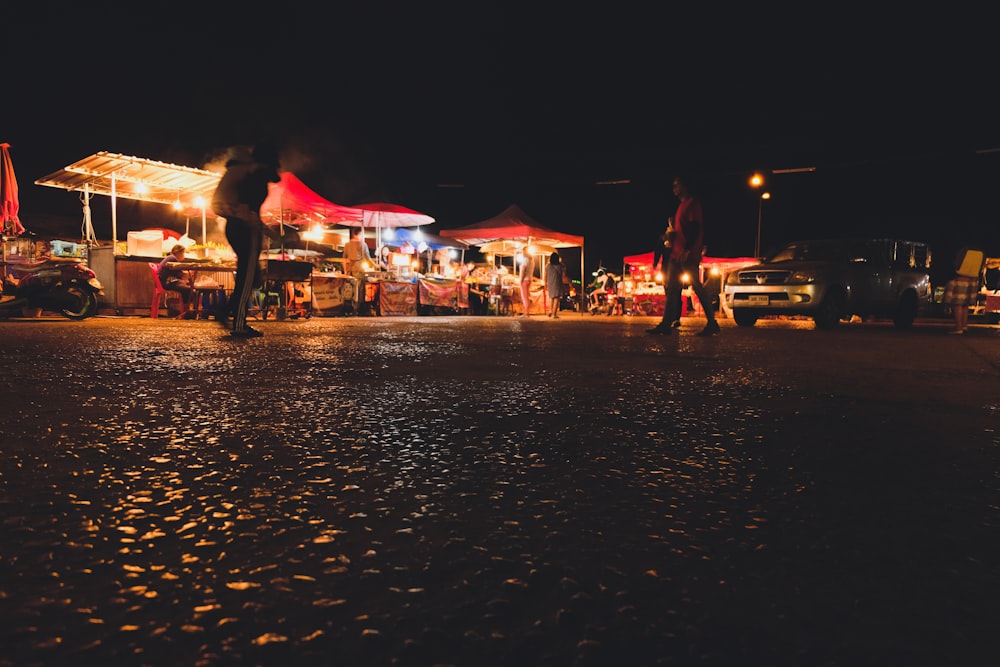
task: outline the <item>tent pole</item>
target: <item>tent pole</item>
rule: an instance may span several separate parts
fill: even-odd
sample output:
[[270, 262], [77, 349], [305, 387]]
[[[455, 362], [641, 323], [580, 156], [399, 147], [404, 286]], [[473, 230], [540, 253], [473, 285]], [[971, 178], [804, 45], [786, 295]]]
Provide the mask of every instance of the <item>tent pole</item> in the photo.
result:
[[116, 174], [113, 173], [111, 177], [111, 192], [110, 196], [111, 200], [112, 236], [112, 241], [113, 255], [117, 255], [117, 202], [116, 179]]
[[581, 286], [577, 296], [579, 304], [580, 312], [584, 312], [584, 307], [585, 303], [584, 299], [586, 282], [585, 281], [585, 268], [584, 259], [585, 255], [583, 243], [581, 241]]

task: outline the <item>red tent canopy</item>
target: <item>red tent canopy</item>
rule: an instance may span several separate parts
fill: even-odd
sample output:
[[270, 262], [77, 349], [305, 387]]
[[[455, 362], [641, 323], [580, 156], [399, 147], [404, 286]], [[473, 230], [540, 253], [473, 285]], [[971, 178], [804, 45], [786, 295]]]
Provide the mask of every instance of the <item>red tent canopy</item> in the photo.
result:
[[575, 247], [583, 247], [584, 237], [562, 233], [541, 226], [517, 206], [512, 204], [501, 213], [489, 219], [459, 228], [439, 231], [442, 236], [454, 238], [470, 245], [482, 245], [494, 240], [516, 240], [529, 241], [558, 248]]
[[282, 172], [280, 182], [270, 184], [268, 196], [262, 205], [260, 211], [262, 221], [269, 224], [285, 223], [298, 226], [316, 223], [341, 224], [349, 225], [361, 223], [364, 213], [361, 209], [339, 205], [325, 199], [312, 190], [291, 172]]

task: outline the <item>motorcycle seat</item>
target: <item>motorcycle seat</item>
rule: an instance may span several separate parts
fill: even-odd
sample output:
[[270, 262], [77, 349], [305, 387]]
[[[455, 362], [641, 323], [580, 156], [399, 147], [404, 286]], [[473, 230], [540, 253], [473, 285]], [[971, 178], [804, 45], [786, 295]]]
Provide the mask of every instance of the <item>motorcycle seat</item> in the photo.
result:
[[23, 273], [30, 273], [38, 271], [45, 268], [51, 268], [57, 266], [61, 263], [79, 263], [80, 259], [73, 259], [66, 262], [50, 259], [43, 259], [39, 261], [31, 263], [24, 263], [16, 265], [16, 267], [12, 267], [16, 272]]

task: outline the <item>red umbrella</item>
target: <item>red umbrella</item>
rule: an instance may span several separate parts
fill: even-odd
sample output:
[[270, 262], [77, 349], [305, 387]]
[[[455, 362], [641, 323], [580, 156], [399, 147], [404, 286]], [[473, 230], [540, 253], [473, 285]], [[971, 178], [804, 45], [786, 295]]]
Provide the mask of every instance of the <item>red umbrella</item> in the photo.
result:
[[2, 196], [2, 233], [16, 236], [22, 234], [25, 230], [18, 217], [19, 205], [17, 183], [12, 161], [10, 157], [8, 143], [0, 143], [0, 162], [0, 196]]
[[430, 216], [396, 204], [381, 202], [375, 202], [357, 205], [352, 208], [362, 211], [362, 219], [354, 221], [345, 221], [340, 223], [347, 226], [372, 226], [376, 228], [376, 247], [382, 247], [382, 228], [393, 228], [419, 226], [434, 223], [435, 219]]
[[[436, 221], [433, 217], [396, 204], [379, 202], [356, 205], [352, 208], [363, 210], [363, 226], [388, 227], [393, 228], [426, 225]], [[352, 226], [360, 226], [361, 222], [341, 223]]]

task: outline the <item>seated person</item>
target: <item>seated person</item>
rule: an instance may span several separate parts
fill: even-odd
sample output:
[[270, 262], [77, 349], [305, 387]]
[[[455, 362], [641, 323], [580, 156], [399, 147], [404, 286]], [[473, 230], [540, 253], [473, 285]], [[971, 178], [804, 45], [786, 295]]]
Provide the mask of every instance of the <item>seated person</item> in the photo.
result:
[[613, 281], [610, 281], [610, 276], [604, 268], [599, 268], [593, 284], [594, 288], [590, 294], [590, 311], [596, 310], [600, 304], [600, 296], [614, 293]]
[[185, 247], [181, 244], [176, 244], [160, 263], [158, 269], [158, 274], [161, 284], [166, 290], [178, 292], [181, 296], [182, 308], [178, 318], [185, 317], [190, 307], [193, 290], [193, 284], [189, 273], [175, 268], [169, 267], [168, 264], [174, 262], [183, 262], [185, 255]]

